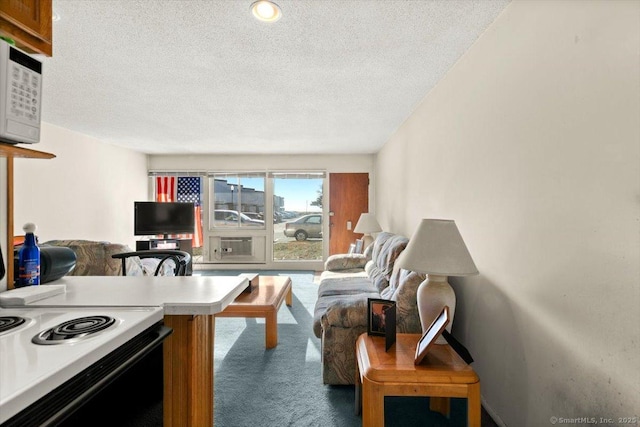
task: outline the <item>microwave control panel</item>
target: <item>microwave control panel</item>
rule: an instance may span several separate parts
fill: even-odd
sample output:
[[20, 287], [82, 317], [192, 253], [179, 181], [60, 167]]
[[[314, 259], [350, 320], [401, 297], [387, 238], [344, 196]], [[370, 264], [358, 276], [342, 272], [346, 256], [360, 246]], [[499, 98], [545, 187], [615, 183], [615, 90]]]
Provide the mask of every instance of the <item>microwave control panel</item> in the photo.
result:
[[0, 41], [0, 141], [14, 143], [37, 143], [40, 139], [42, 76], [42, 63], [4, 41]]

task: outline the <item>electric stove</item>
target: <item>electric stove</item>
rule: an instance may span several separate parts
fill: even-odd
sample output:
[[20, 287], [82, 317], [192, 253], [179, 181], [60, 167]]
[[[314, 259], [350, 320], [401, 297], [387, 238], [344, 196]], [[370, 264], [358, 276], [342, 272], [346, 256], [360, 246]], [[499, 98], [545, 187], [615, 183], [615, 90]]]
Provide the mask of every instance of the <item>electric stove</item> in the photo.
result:
[[98, 307], [76, 308], [22, 308], [0, 308], [0, 425], [55, 425], [72, 413], [94, 394], [103, 389], [111, 381], [130, 366], [140, 360], [150, 349], [158, 347], [171, 330], [161, 325], [163, 312], [161, 307]]

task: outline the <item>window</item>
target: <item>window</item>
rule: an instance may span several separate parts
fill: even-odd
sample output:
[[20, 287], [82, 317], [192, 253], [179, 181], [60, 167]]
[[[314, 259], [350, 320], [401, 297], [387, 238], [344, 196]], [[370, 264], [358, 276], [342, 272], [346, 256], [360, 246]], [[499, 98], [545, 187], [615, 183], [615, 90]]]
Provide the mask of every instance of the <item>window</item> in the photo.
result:
[[209, 176], [210, 202], [209, 229], [224, 228], [265, 228], [265, 173], [216, 173]]

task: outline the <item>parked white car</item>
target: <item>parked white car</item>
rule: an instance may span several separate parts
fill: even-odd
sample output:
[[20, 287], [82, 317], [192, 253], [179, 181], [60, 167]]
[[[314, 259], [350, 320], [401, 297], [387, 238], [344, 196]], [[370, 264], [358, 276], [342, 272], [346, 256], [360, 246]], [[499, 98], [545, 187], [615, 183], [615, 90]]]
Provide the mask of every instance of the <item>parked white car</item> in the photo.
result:
[[292, 222], [287, 222], [285, 225], [284, 234], [288, 237], [294, 237], [299, 241], [303, 241], [309, 238], [322, 238], [322, 214], [309, 214], [311, 215], [306, 215]]
[[213, 223], [214, 227], [232, 227], [243, 226], [264, 227], [264, 220], [253, 219], [243, 213], [239, 213], [234, 210], [222, 210], [216, 209], [214, 212], [214, 219]]

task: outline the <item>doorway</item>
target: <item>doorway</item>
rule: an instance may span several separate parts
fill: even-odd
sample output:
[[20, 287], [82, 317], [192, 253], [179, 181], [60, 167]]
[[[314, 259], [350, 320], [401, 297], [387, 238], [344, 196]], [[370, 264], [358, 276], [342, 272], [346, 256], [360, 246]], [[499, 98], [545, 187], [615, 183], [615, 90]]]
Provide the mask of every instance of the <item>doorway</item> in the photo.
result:
[[351, 244], [362, 235], [352, 233], [361, 214], [369, 211], [369, 173], [331, 173], [329, 179], [329, 234], [329, 255], [347, 253]]

